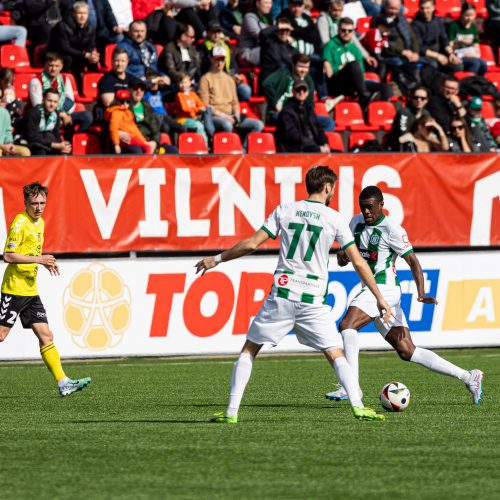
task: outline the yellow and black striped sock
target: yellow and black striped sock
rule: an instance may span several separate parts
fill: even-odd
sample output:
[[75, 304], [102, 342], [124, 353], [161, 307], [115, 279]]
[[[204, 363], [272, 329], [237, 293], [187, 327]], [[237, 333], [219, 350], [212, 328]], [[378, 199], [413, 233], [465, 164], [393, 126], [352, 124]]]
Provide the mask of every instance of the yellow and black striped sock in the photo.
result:
[[40, 352], [43, 360], [45, 364], [54, 377], [57, 382], [61, 380], [66, 377], [62, 367], [60, 357], [58, 352], [53, 342], [45, 345], [40, 348]]

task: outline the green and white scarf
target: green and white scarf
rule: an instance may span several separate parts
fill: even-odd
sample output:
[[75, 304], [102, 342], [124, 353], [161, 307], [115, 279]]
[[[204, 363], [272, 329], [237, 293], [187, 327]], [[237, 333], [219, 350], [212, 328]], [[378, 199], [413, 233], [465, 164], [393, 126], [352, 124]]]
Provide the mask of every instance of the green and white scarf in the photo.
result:
[[50, 113], [46, 117], [46, 112], [43, 106], [44, 105], [36, 105], [40, 112], [41, 118], [40, 117], [39, 130], [41, 132], [46, 132], [54, 130], [58, 119], [58, 114], [54, 111]]
[[64, 80], [61, 74], [60, 74], [52, 81], [48, 75], [44, 72], [41, 73], [41, 78], [43, 90], [44, 94], [48, 89], [57, 90], [60, 96], [59, 101], [57, 108], [59, 111], [63, 109], [64, 102], [66, 97], [65, 92]]

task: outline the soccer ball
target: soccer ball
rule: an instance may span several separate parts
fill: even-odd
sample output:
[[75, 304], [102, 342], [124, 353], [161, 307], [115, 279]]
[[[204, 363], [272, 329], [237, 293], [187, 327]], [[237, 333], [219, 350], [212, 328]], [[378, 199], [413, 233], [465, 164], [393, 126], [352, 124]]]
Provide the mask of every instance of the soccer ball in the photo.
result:
[[383, 387], [380, 393], [380, 400], [381, 404], [386, 411], [397, 412], [402, 411], [407, 408], [410, 402], [410, 391], [403, 383], [397, 382], [390, 382]]

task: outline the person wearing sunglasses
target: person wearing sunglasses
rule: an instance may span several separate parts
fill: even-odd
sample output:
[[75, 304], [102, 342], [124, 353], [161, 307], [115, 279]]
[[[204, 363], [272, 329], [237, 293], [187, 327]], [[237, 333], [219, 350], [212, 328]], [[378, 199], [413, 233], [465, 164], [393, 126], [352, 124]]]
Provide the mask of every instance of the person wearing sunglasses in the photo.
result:
[[338, 34], [323, 47], [323, 65], [328, 81], [328, 90], [330, 96], [348, 95], [357, 97], [362, 108], [366, 111], [369, 103], [375, 96], [376, 91], [382, 100], [387, 100], [392, 94], [389, 86], [372, 81], [365, 81], [364, 74], [365, 69], [364, 62], [360, 49], [353, 43], [354, 31], [354, 23], [352, 19], [345, 17], [340, 20]]
[[410, 99], [407, 101], [407, 105], [399, 110], [396, 114], [390, 131], [387, 137], [387, 145], [390, 150], [399, 151], [400, 147], [399, 137], [409, 132], [415, 120], [423, 116], [425, 117], [432, 118], [426, 107], [429, 100], [429, 90], [425, 87], [419, 85], [413, 89]]
[[479, 146], [475, 143], [469, 127], [463, 118], [454, 118], [451, 122], [450, 126], [449, 141], [449, 148], [451, 152], [462, 153], [476, 153], [480, 152]]

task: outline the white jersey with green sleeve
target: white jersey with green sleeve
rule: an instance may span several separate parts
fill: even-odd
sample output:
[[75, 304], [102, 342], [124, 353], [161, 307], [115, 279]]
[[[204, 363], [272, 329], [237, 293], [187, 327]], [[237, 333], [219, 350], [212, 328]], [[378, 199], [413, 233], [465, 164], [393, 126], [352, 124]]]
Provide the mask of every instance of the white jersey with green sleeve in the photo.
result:
[[350, 227], [354, 235], [355, 242], [362, 256], [367, 262], [374, 275], [376, 283], [399, 286], [399, 281], [396, 273], [395, 262], [398, 256], [403, 257], [413, 252], [413, 249], [406, 232], [401, 226], [393, 221], [388, 217], [384, 215], [375, 224], [369, 225], [365, 223], [363, 216], [360, 214], [353, 217], [350, 224]]
[[304, 200], [278, 206], [263, 224], [262, 229], [273, 239], [280, 235], [280, 245], [279, 256], [272, 293], [279, 297], [307, 303], [321, 303], [325, 301], [328, 282], [328, 266], [329, 252], [333, 242], [337, 241], [343, 250], [355, 242], [346, 219], [339, 213], [320, 202]]

